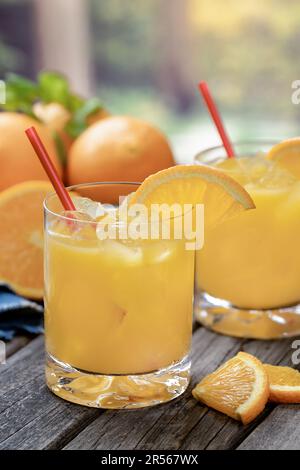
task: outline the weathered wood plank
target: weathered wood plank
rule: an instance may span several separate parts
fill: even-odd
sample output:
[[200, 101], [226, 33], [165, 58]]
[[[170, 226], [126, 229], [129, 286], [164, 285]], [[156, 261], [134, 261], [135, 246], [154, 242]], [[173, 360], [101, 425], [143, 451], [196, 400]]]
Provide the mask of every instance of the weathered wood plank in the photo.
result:
[[238, 448], [240, 450], [247, 450], [251, 449], [264, 450], [300, 450], [300, 421], [299, 419], [300, 405], [290, 405], [278, 405], [273, 411], [249, 436]]
[[39, 337], [31, 342], [28, 346], [23, 348], [17, 353], [13, 355], [8, 359], [7, 364], [0, 366], [0, 412], [1, 412], [10, 406], [23, 396], [23, 389], [27, 383], [32, 381], [37, 374], [42, 374], [43, 372], [42, 366], [43, 362], [43, 338]]
[[[190, 391], [196, 380], [210, 371], [215, 369], [224, 359], [233, 355], [238, 351], [242, 342], [225, 336], [220, 336], [201, 328], [196, 331], [193, 336], [193, 382], [184, 396], [166, 405], [132, 412], [120, 411], [115, 412], [111, 411], [102, 414], [67, 445], [65, 449], [131, 449], [135, 448], [148, 449], [179, 449], [185, 437], [197, 424], [207, 412], [207, 408], [198, 404], [191, 396]], [[200, 440], [204, 437], [198, 436]]]
[[74, 405], [59, 399], [49, 392], [45, 385], [44, 368], [43, 337], [34, 340], [11, 357], [6, 365], [0, 367], [0, 449], [36, 449], [59, 448], [67, 442], [91, 421], [99, 415], [100, 411]]
[[18, 336], [14, 338], [6, 344], [6, 356], [7, 358], [11, 356], [17, 352], [20, 349], [27, 345], [27, 344], [33, 339], [28, 336], [27, 336], [21, 335], [23, 336]]

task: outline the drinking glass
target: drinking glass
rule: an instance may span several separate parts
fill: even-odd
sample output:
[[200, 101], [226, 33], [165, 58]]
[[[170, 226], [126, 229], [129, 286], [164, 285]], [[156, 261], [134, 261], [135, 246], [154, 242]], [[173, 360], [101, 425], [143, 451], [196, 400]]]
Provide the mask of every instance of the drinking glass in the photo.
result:
[[226, 160], [226, 153], [223, 147], [213, 147], [198, 153], [194, 162], [215, 166], [217, 162], [224, 162], [221, 168], [242, 184], [254, 200], [257, 209], [244, 212], [205, 233], [204, 248], [196, 254], [196, 278], [195, 315], [201, 323], [217, 332], [240, 337], [261, 338], [270, 339], [298, 335], [300, 331], [300, 251], [299, 247], [300, 233], [300, 183], [277, 165], [265, 159], [265, 155], [275, 142], [252, 142], [234, 143], [236, 158]]
[[[50, 194], [44, 203], [45, 213], [45, 327], [46, 349], [46, 377], [48, 388], [57, 395], [69, 401], [93, 407], [108, 408], [139, 408], [168, 401], [182, 394], [187, 387], [190, 376], [190, 349], [192, 329], [192, 311], [194, 276], [194, 252], [185, 249], [185, 242], [181, 239], [136, 239], [132, 236], [125, 239], [115, 235], [122, 224], [113, 215], [106, 224], [106, 238], [99, 237], [99, 228], [103, 222], [101, 217], [92, 219], [85, 214], [63, 212], [56, 194]], [[97, 201], [106, 200], [107, 194], [124, 195], [136, 190], [139, 183], [90, 183], [67, 188], [74, 197], [83, 196]], [[83, 199], [83, 206], [89, 211], [96, 211], [101, 207]], [[115, 208], [107, 208], [108, 214], [113, 214]]]

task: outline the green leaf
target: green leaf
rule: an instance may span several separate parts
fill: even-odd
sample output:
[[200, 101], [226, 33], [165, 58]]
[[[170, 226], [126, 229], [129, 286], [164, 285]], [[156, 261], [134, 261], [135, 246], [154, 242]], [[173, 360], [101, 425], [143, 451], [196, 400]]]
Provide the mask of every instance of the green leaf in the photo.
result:
[[23, 100], [28, 100], [32, 101], [36, 99], [37, 95], [37, 88], [36, 84], [32, 81], [21, 76], [16, 74], [11, 73], [6, 75], [6, 87], [11, 88], [19, 96], [23, 98]]
[[88, 127], [87, 120], [89, 116], [95, 113], [103, 108], [103, 106], [98, 98], [92, 98], [83, 102], [82, 106], [75, 111], [72, 118], [69, 122], [66, 127], [66, 131], [68, 132], [71, 137], [75, 138], [78, 136]]
[[83, 106], [83, 105], [85, 102], [85, 100], [79, 96], [75, 94], [70, 94], [69, 99], [69, 107], [68, 109], [73, 113]]
[[27, 114], [33, 115], [32, 110], [32, 103], [36, 100], [37, 96], [37, 87], [34, 82], [15, 74], [8, 74], [5, 81], [6, 85], [6, 103], [1, 106], [3, 110], [14, 111], [21, 111]]
[[70, 93], [69, 84], [66, 78], [62, 75], [58, 73], [54, 72], [43, 72], [38, 75], [38, 85], [39, 97], [41, 101], [47, 103], [56, 102], [61, 104], [69, 110], [69, 105], [68, 107]]

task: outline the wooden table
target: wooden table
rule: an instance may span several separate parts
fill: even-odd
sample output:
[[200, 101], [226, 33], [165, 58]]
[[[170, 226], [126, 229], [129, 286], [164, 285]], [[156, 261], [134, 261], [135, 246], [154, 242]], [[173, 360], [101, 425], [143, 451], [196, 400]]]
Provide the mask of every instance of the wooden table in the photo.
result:
[[300, 449], [300, 405], [277, 405], [269, 404], [261, 415], [249, 425], [245, 426], [196, 402], [191, 395], [191, 388], [205, 374], [212, 371], [223, 362], [241, 350], [254, 354], [263, 361], [275, 364], [290, 364], [292, 352], [291, 345], [294, 340], [268, 341], [241, 340], [218, 335], [198, 326], [194, 331], [192, 352], [193, 364], [192, 382], [187, 392], [180, 398], [167, 404], [135, 411], [107, 411], [79, 406], [61, 400], [47, 390], [44, 379], [44, 353], [42, 336], [31, 340], [21, 337], [9, 343], [7, 350], [9, 357], [7, 364], [0, 366], [0, 449], [100, 449], [104, 450], [121, 449], [167, 450], [188, 449], [196, 450], [203, 449]]

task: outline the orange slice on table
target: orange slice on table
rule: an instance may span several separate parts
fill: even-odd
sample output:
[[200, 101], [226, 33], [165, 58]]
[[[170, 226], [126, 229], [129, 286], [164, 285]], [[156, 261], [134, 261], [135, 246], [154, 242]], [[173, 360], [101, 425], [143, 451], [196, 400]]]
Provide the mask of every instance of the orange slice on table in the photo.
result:
[[268, 376], [266, 370], [261, 362], [253, 356], [244, 352], [240, 352], [221, 366], [214, 372], [208, 375], [196, 386], [192, 392], [193, 396], [198, 400], [209, 406], [237, 420], [241, 420], [243, 424], [247, 424], [257, 417], [264, 408], [269, 396], [269, 391]]
[[276, 366], [265, 364], [265, 368], [267, 372], [269, 379], [270, 389], [270, 393], [269, 400], [274, 402], [281, 403], [300, 403], [300, 372], [290, 367], [282, 366]]
[[243, 210], [254, 208], [255, 206], [250, 196], [242, 186], [229, 176], [217, 169], [202, 165], [178, 165], [158, 172], [146, 178], [131, 198], [129, 204], [143, 204], [150, 208], [151, 204], [173, 204], [177, 203], [182, 204], [204, 204], [205, 216], [205, 223], [206, 227], [210, 227], [230, 217]]
[[29, 181], [12, 186], [0, 193], [0, 281], [8, 284], [15, 291], [19, 294], [28, 297], [38, 299], [43, 298], [43, 201], [47, 193], [53, 190], [52, 185], [45, 181]]
[[268, 153], [267, 158], [272, 160], [278, 163], [282, 167], [286, 169], [298, 179], [300, 179], [300, 137], [295, 137], [297, 138], [288, 139], [281, 142], [272, 147]]

